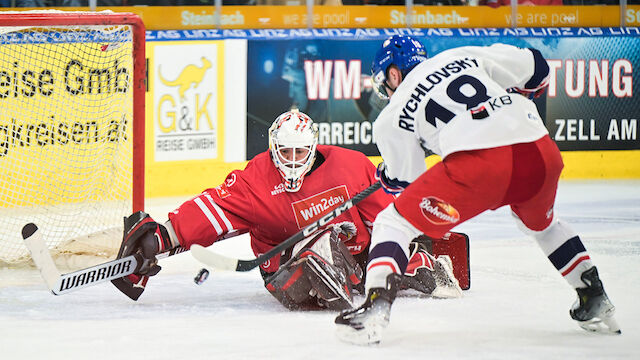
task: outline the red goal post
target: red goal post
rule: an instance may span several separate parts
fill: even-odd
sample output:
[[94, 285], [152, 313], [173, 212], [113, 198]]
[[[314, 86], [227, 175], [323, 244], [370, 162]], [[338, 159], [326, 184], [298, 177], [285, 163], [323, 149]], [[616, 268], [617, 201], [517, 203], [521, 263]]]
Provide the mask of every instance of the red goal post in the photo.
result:
[[[145, 28], [141, 19], [133, 13], [93, 12], [70, 12], [51, 10], [0, 13], [0, 131], [0, 265], [28, 261], [28, 252], [21, 242], [19, 228], [27, 222], [35, 222], [51, 242], [48, 247], [64, 254], [75, 253], [110, 256], [116, 251], [122, 236], [122, 218], [131, 212], [144, 209], [146, 59], [145, 54]], [[71, 243], [75, 246], [86, 238], [92, 238], [94, 242], [109, 242], [108, 251], [101, 246], [69, 250], [64, 247]], [[95, 234], [107, 234], [108, 239]]]

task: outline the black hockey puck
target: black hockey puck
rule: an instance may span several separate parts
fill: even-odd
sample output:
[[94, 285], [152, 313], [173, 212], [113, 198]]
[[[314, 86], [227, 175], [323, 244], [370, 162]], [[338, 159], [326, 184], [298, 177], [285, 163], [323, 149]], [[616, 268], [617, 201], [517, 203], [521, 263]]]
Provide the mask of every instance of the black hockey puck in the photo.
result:
[[198, 285], [200, 285], [206, 281], [209, 275], [209, 271], [207, 269], [203, 268], [202, 268], [195, 277], [194, 280], [194, 282]]

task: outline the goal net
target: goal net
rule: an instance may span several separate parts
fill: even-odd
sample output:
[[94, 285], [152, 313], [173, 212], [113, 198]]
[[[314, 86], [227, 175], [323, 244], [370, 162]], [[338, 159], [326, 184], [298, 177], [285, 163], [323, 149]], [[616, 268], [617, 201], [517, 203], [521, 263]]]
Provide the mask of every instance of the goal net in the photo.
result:
[[21, 229], [26, 223], [33, 222], [40, 228], [52, 253], [61, 256], [114, 256], [122, 238], [123, 217], [144, 207], [144, 102], [145, 78], [144, 27], [137, 15], [107, 12], [30, 11], [26, 12], [0, 12], [0, 265], [29, 263], [30, 257], [21, 237]]

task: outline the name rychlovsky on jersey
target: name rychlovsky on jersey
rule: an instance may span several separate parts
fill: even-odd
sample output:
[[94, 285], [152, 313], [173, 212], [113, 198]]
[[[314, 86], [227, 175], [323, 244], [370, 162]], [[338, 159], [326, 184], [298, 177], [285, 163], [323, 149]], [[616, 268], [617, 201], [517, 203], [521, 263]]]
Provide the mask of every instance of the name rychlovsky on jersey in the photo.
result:
[[462, 59], [455, 60], [442, 67], [442, 68], [431, 73], [424, 77], [424, 83], [422, 82], [418, 83], [411, 94], [409, 99], [402, 109], [398, 125], [404, 129], [413, 132], [414, 130], [414, 113], [418, 110], [418, 106], [424, 96], [436, 86], [441, 83], [443, 79], [449, 78], [452, 74], [456, 74], [470, 67], [479, 67], [478, 63], [476, 59], [466, 57]]

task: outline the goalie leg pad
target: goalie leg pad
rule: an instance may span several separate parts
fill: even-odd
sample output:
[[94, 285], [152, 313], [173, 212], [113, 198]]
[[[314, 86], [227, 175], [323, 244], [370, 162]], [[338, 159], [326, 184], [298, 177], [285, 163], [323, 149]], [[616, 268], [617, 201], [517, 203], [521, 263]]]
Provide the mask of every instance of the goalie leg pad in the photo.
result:
[[304, 310], [316, 308], [318, 307], [315, 297], [311, 295], [311, 291], [312, 287], [307, 276], [304, 276], [302, 264], [299, 262], [294, 265], [275, 274], [265, 285], [268, 291], [281, 303], [290, 310]]
[[452, 263], [448, 255], [440, 255], [437, 259], [427, 251], [427, 238], [423, 236], [416, 239], [410, 243], [410, 252], [411, 256], [406, 270], [401, 279], [400, 289], [413, 289], [436, 298], [457, 298], [462, 296], [462, 291], [456, 278], [453, 273]]
[[266, 287], [273, 296], [287, 308], [291, 310], [316, 310], [324, 308], [335, 310], [344, 310], [352, 307], [352, 288], [345, 276], [338, 268], [328, 263], [310, 250], [302, 257], [293, 263], [291, 267], [280, 272], [266, 284]]
[[425, 236], [421, 236], [413, 240], [413, 242], [420, 242], [427, 252], [438, 258], [443, 255], [446, 255], [450, 258], [453, 269], [453, 274], [458, 281], [461, 289], [466, 290], [470, 289], [470, 267], [469, 238], [465, 233], [449, 232], [439, 239], [433, 239]]
[[308, 278], [316, 295], [320, 300], [322, 306], [332, 310], [341, 310], [348, 309], [353, 307], [352, 296], [353, 291], [351, 282], [347, 280], [345, 273], [335, 266], [333, 266], [325, 261], [316, 254], [310, 255], [306, 257], [307, 261], [303, 265], [305, 274]]
[[[468, 289], [469, 282], [468, 249], [468, 239], [465, 234], [453, 233], [448, 233], [441, 239], [433, 239], [423, 235], [416, 238], [409, 244], [409, 262], [400, 284], [400, 289], [413, 289], [431, 296], [441, 298], [454, 298], [462, 296], [461, 278], [465, 283], [465, 289]], [[454, 263], [452, 257], [456, 258], [458, 269]], [[454, 270], [458, 270], [457, 277]]]
[[445, 234], [442, 238], [433, 240], [433, 254], [437, 259], [442, 255], [448, 255], [451, 261], [451, 264], [453, 268], [453, 274], [458, 281], [462, 290], [469, 290], [471, 278], [470, 269], [469, 238], [465, 233], [450, 232]]
[[352, 307], [353, 287], [361, 283], [362, 275], [362, 270], [346, 247], [332, 231], [324, 231], [320, 238], [309, 248], [300, 249], [294, 257], [281, 266], [277, 272], [266, 280], [266, 289], [287, 308], [293, 310], [305, 309], [305, 310], [325, 308], [335, 310], [347, 309]]

